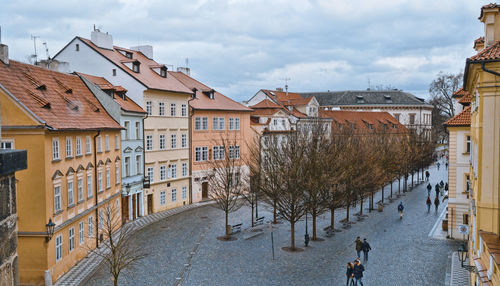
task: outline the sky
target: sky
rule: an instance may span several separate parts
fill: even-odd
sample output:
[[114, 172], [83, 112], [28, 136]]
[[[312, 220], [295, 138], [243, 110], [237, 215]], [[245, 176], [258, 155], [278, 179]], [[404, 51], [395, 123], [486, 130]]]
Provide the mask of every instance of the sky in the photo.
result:
[[490, 2], [477, 0], [218, 0], [86, 0], [0, 0], [1, 43], [9, 45], [10, 59], [26, 62], [34, 52], [32, 35], [37, 36], [36, 42], [39, 58], [46, 58], [45, 42], [50, 55], [54, 55], [76, 36], [89, 38], [94, 25], [113, 36], [114, 45], [124, 47], [149, 44], [153, 46], [155, 61], [176, 67], [189, 65], [191, 76], [220, 92], [238, 101], [248, 100], [260, 89], [282, 88], [288, 83], [289, 91], [304, 92], [335, 90], [364, 90], [368, 88], [385, 87], [397, 88], [427, 99], [429, 85], [440, 72], [456, 74], [463, 71], [466, 58], [474, 55], [473, 41], [484, 34], [483, 25], [478, 19], [481, 6]]

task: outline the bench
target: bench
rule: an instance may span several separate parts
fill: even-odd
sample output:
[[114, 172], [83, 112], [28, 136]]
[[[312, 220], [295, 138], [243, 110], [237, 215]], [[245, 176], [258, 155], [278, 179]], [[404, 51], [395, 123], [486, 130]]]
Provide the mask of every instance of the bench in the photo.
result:
[[241, 224], [232, 225], [231, 228], [231, 234], [235, 234], [239, 232], [241, 232], [241, 228], [242, 224], [240, 223]]
[[326, 232], [326, 237], [330, 237], [334, 235], [334, 230], [331, 230], [333, 229], [329, 226], [326, 227], [322, 229]]
[[258, 225], [262, 225], [264, 221], [264, 218], [266, 217], [260, 217], [256, 219], [255, 223], [256, 227]]

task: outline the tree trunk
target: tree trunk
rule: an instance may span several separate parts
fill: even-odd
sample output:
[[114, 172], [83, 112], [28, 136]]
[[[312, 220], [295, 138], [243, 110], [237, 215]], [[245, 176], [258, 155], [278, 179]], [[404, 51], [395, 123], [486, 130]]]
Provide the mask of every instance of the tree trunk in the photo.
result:
[[335, 220], [335, 216], [334, 214], [335, 208], [330, 208], [331, 213], [331, 217], [330, 226], [333, 232], [334, 228]]
[[291, 246], [290, 246], [292, 250], [295, 250], [295, 223], [291, 223]]
[[382, 189], [382, 205], [384, 202], [384, 190], [385, 186], [383, 184]]
[[225, 214], [225, 235], [226, 239], [229, 239], [229, 235], [230, 235], [229, 231], [228, 220], [228, 212], [226, 209]]
[[316, 219], [317, 215], [316, 213], [312, 213], [312, 231], [313, 235], [312, 236], [312, 240], [317, 240], [316, 225]]
[[113, 277], [114, 281], [113, 279], [113, 285], [116, 286], [118, 286], [118, 275], [115, 276], [114, 274]]
[[411, 175], [412, 179], [412, 189], [414, 186], [414, 173], [413, 171]]
[[277, 222], [277, 212], [276, 201], [273, 201], [273, 223], [276, 224]]
[[251, 206], [251, 226], [254, 227], [254, 204], [252, 201]]
[[392, 200], [393, 192], [393, 182], [391, 182], [390, 189], [390, 197]]
[[362, 198], [361, 197], [360, 206], [360, 215], [364, 214], [363, 213], [363, 203], [364, 199]]
[[349, 220], [350, 208], [350, 203], [349, 201], [346, 209], [346, 222], [350, 221]]
[[374, 193], [372, 190], [371, 195], [370, 201], [371, 201], [370, 211], [374, 209]]
[[401, 192], [401, 188], [400, 183], [401, 179], [399, 176], [398, 181], [398, 191], [399, 195]]

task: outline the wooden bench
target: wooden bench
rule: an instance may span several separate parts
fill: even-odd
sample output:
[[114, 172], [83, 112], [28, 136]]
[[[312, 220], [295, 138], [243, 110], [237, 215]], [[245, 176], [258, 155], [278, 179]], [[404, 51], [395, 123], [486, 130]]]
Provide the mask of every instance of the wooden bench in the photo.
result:
[[240, 223], [241, 224], [232, 225], [231, 228], [231, 234], [235, 234], [239, 232], [241, 232], [241, 228], [242, 224]]
[[255, 223], [256, 227], [258, 225], [262, 225], [264, 221], [264, 218], [266, 217], [260, 217], [256, 219]]

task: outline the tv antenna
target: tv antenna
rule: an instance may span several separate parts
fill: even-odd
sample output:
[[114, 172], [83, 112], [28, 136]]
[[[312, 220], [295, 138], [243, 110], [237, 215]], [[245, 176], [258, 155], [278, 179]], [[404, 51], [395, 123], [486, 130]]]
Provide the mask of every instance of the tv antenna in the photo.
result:
[[36, 43], [36, 39], [40, 37], [39, 36], [31, 35], [31, 40], [33, 40], [34, 48], [34, 53], [33, 57], [35, 58], [35, 64], [37, 61], [37, 52]]
[[185, 62], [186, 67], [189, 67], [189, 58], [187, 58], [186, 57]]
[[48, 60], [50, 59], [48, 46], [46, 42], [43, 42], [43, 46], [44, 44], [47, 60]]
[[281, 79], [285, 81], [285, 88], [286, 94], [288, 97], [288, 81], [289, 81], [292, 79], [288, 77], [284, 77], [286, 78]]

